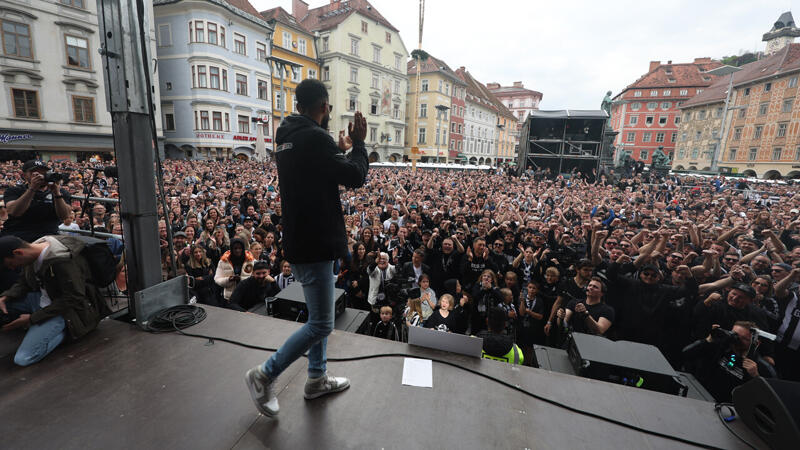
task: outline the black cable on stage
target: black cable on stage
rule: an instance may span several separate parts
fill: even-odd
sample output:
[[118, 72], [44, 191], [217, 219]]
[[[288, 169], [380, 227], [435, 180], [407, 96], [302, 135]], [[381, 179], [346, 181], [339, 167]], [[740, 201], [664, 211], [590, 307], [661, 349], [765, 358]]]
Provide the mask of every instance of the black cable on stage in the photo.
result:
[[[757, 447], [752, 444], [748, 441], [739, 435], [729, 424], [730, 421], [735, 420], [736, 416], [733, 409], [733, 404], [729, 403], [717, 403], [714, 407], [716, 411], [718, 416], [728, 431], [753, 450], [757, 450]], [[726, 417], [724, 416], [722, 410], [723, 406], [724, 407], [728, 408], [730, 416]]]
[[[206, 339], [212, 342], [219, 341], [251, 349], [272, 352], [278, 351], [277, 349], [248, 344], [230, 339], [186, 332], [182, 329], [199, 323], [207, 317], [203, 308], [192, 305], [179, 305], [161, 311], [153, 318], [148, 326], [149, 331], [156, 332], [162, 332], [175, 331], [185, 336]], [[567, 410], [574, 413], [593, 418], [642, 433], [698, 447], [717, 450], [723, 450], [718, 447], [690, 440], [643, 428], [564, 404], [528, 391], [520, 387], [470, 368], [465, 367], [442, 359], [428, 357], [426, 359], [462, 370], [492, 381], [538, 400]], [[382, 353], [351, 357], [327, 358], [328, 362], [346, 362], [391, 357], [409, 357], [416, 358], [420, 356], [401, 353]], [[727, 429], [751, 448], [755, 448], [737, 434], [725, 423]], [[720, 408], [716, 408], [721, 418]]]

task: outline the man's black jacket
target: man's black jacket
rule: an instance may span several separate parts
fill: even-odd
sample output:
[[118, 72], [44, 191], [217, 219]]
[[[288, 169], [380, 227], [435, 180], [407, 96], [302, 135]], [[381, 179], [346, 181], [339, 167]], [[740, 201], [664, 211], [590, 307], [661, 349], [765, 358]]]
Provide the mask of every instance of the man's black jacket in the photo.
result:
[[282, 244], [286, 258], [292, 263], [309, 263], [333, 260], [347, 255], [347, 239], [339, 194], [339, 185], [356, 188], [364, 184], [368, 168], [368, 158], [363, 142], [354, 142], [352, 151], [346, 156], [342, 154], [330, 134], [307, 116], [292, 115], [284, 119], [276, 133], [276, 159], [279, 178], [282, 210], [283, 234]]

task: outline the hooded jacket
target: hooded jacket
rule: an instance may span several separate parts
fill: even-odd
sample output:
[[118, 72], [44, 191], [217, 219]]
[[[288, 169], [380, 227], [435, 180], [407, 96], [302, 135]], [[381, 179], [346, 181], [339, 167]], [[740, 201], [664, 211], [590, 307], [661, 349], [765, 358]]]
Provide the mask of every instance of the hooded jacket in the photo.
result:
[[70, 338], [77, 339], [92, 331], [108, 312], [107, 307], [96, 286], [90, 283], [91, 273], [87, 260], [81, 253], [85, 246], [84, 242], [77, 238], [66, 236], [46, 236], [33, 242], [37, 244], [46, 241], [50, 245], [39, 269], [35, 272], [33, 263], [24, 267], [20, 279], [2, 295], [14, 299], [22, 298], [28, 293], [44, 288], [51, 299], [51, 304], [31, 314], [30, 319], [32, 324], [41, 323], [54, 317], [61, 316], [65, 321]]
[[276, 132], [276, 159], [280, 185], [283, 231], [282, 245], [287, 260], [294, 264], [330, 261], [345, 257], [347, 253], [347, 239], [339, 193], [339, 184], [349, 188], [358, 188], [364, 184], [368, 168], [368, 158], [363, 142], [353, 142], [353, 149], [346, 157], [340, 150], [330, 134], [310, 118], [302, 115], [292, 115], [285, 118]]
[[[235, 275], [234, 267], [231, 261], [231, 251], [227, 250], [221, 257], [214, 276], [214, 280], [217, 285], [223, 288], [223, 296], [225, 300], [230, 300], [232, 294], [235, 288], [238, 283], [229, 279], [231, 276]], [[250, 277], [253, 271], [254, 259], [253, 255], [248, 250], [243, 250], [243, 261], [240, 275], [240, 282]], [[245, 248], [244, 241], [237, 238], [231, 241], [231, 246], [237, 244]]]

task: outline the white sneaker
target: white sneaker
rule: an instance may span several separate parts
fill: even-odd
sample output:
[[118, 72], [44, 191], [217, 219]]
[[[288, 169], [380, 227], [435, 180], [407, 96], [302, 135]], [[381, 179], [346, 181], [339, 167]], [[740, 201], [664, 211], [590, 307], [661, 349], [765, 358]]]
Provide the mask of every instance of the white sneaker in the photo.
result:
[[336, 377], [326, 374], [324, 376], [317, 378], [310, 378], [309, 377], [305, 385], [304, 394], [305, 399], [314, 399], [327, 394], [332, 393], [339, 392], [349, 388], [350, 384], [349, 379], [342, 377]]
[[245, 380], [256, 407], [264, 416], [272, 417], [277, 415], [279, 411], [279, 405], [277, 397], [274, 392], [275, 379], [272, 379], [264, 373], [259, 365], [247, 371]]

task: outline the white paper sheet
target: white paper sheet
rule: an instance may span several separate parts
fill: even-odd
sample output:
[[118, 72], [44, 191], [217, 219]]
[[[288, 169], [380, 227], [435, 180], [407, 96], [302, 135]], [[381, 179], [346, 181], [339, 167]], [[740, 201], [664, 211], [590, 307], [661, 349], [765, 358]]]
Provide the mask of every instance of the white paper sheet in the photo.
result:
[[402, 384], [412, 386], [432, 388], [432, 360], [409, 358], [404, 358], [404, 363], [402, 379]]

